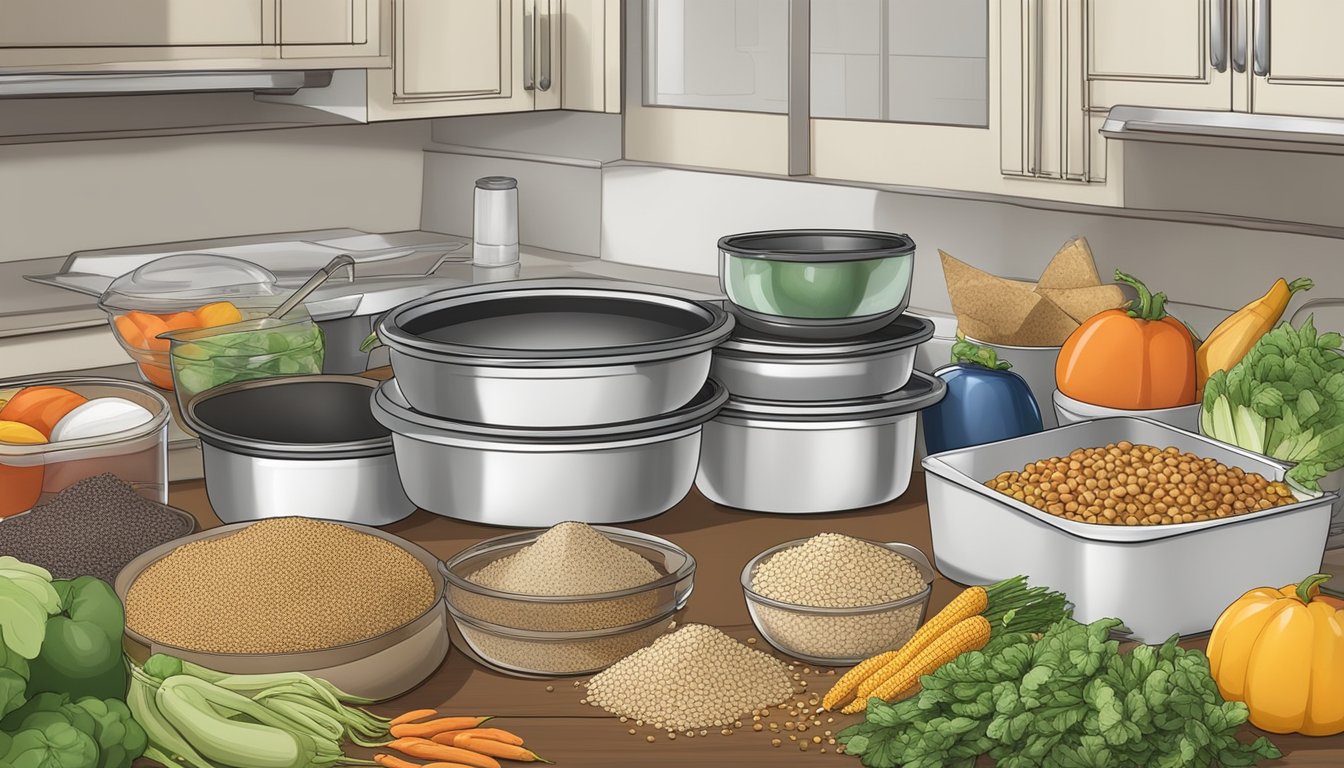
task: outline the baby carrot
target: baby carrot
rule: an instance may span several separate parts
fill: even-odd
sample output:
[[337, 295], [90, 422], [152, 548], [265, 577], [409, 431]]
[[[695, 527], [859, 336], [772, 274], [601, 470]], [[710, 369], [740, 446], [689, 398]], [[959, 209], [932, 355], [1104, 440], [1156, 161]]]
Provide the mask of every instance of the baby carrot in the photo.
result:
[[390, 721], [390, 725], [394, 726], [417, 721], [436, 715], [438, 711], [431, 709], [419, 709], [407, 712], [394, 718]]
[[459, 730], [475, 728], [491, 718], [489, 715], [484, 717], [447, 717], [423, 722], [405, 723], [392, 726], [390, 730], [392, 737], [409, 737], [428, 738], [445, 731]]
[[486, 755], [522, 762], [536, 762], [551, 763], [529, 750], [518, 746], [485, 739], [467, 738], [456, 743], [458, 747]]
[[517, 746], [523, 746], [524, 740], [520, 737], [503, 729], [491, 728], [476, 728], [456, 731], [446, 731], [435, 735], [432, 740], [441, 744], [460, 746], [456, 741], [467, 738], [480, 738]]
[[374, 756], [374, 761], [385, 768], [473, 768], [463, 763], [436, 762], [423, 765], [410, 762], [397, 757], [385, 754], [379, 754]]
[[403, 737], [391, 742], [387, 746], [409, 756], [429, 760], [460, 762], [475, 768], [500, 768], [500, 764], [491, 757], [484, 754], [438, 743], [425, 739], [409, 737]]

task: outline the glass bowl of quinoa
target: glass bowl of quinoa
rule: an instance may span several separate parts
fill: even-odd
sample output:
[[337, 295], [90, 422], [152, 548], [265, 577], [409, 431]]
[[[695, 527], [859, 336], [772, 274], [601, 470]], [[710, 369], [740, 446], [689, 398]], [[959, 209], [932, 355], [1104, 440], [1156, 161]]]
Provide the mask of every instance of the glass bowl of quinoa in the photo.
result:
[[631, 530], [564, 521], [548, 529], [511, 534], [479, 542], [444, 562], [440, 568], [447, 585], [447, 602], [454, 615], [465, 617], [485, 626], [536, 632], [590, 632], [627, 627], [666, 617], [684, 606], [692, 590], [696, 562], [689, 553], [667, 540]]
[[904, 645], [924, 621], [931, 592], [934, 570], [924, 553], [909, 544], [875, 542], [834, 533], [822, 533], [810, 538], [793, 540], [771, 547], [750, 560], [743, 569], [741, 581], [748, 611], [756, 628], [773, 647], [802, 661], [825, 666], [850, 666], [874, 655]]
[[254, 675], [305, 670], [354, 695], [382, 700], [402, 694], [429, 677], [450, 650], [442, 579], [437, 558], [417, 545], [373, 527], [299, 517], [284, 517], [227, 525], [207, 530], [149, 550], [123, 568], [113, 585], [125, 607], [127, 652], [139, 664], [152, 653], [166, 653], [226, 673]]

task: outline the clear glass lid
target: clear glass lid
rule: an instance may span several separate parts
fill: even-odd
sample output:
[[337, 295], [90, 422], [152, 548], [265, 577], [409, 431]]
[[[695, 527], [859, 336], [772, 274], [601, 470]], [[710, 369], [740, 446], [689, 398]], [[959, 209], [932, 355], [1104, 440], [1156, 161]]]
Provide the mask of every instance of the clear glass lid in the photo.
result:
[[99, 299], [99, 306], [105, 309], [157, 311], [188, 308], [215, 301], [232, 301], [283, 296], [284, 292], [276, 287], [276, 276], [265, 268], [244, 260], [215, 254], [194, 253], [167, 256], [147, 263], [134, 270], [115, 279]]

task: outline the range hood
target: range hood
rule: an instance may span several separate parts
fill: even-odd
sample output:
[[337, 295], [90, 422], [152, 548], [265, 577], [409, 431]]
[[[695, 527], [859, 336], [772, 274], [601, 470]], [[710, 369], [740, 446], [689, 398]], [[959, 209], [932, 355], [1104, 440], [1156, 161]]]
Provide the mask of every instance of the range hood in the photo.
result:
[[305, 88], [320, 88], [328, 86], [332, 79], [332, 71], [281, 70], [277, 71], [239, 71], [81, 74], [0, 75], [0, 98], [34, 98], [217, 92], [247, 92], [277, 95], [292, 95]]
[[1101, 134], [1113, 139], [1322, 154], [1344, 154], [1344, 120], [1235, 112], [1167, 109], [1118, 105], [1110, 110], [1100, 130]]

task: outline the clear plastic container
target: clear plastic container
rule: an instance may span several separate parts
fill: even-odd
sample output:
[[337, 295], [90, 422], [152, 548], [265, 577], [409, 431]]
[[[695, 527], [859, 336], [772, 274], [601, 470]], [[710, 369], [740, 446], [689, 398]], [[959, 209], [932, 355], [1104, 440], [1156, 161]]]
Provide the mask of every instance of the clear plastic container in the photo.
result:
[[232, 383], [257, 379], [321, 373], [325, 354], [325, 334], [300, 305], [280, 320], [266, 317], [223, 326], [169, 332], [162, 337], [169, 342], [171, 375], [179, 406], [185, 412], [187, 404], [202, 392]]
[[0, 398], [8, 400], [21, 389], [31, 386], [61, 387], [90, 400], [105, 397], [118, 397], [135, 403], [150, 411], [151, 420], [139, 426], [102, 436], [35, 444], [0, 443], [0, 517], [26, 511], [82, 479], [104, 473], [112, 473], [131, 486], [143, 497], [161, 503], [167, 503], [167, 433], [170, 410], [168, 402], [157, 392], [143, 384], [112, 379], [84, 377], [47, 377], [0, 382]]
[[741, 582], [749, 613], [756, 628], [770, 644], [784, 653], [806, 662], [828, 666], [850, 666], [874, 655], [899, 648], [911, 638], [925, 619], [934, 573], [932, 565], [919, 549], [908, 544], [871, 542], [909, 559], [920, 570], [925, 582], [925, 589], [899, 600], [869, 606], [834, 608], [798, 605], [769, 598], [754, 591], [752, 585], [756, 568], [778, 552], [804, 544], [808, 539], [798, 539], [769, 548], [748, 562], [742, 571]]
[[215, 254], [179, 254], [156, 259], [114, 280], [97, 303], [108, 314], [114, 337], [138, 364], [140, 375], [147, 382], [164, 389], [173, 389], [169, 342], [161, 336], [170, 332], [218, 326], [264, 316], [283, 301], [288, 292], [277, 287], [276, 278], [271, 272], [247, 261]]

